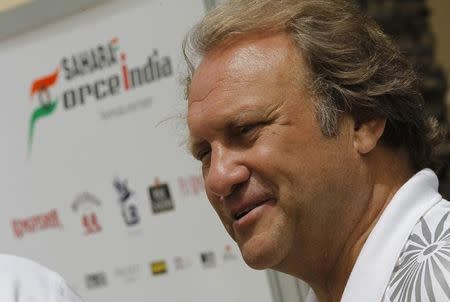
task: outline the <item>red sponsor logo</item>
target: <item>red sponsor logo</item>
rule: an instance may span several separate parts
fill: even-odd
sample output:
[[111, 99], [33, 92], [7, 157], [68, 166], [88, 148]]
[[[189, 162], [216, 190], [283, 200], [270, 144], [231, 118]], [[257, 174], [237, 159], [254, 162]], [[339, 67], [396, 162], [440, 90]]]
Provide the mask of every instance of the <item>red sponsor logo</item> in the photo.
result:
[[14, 234], [17, 238], [21, 238], [27, 233], [35, 233], [39, 231], [47, 230], [53, 228], [59, 228], [62, 226], [57, 212], [54, 208], [50, 212], [29, 217], [30, 218], [18, 219], [14, 219], [12, 222], [12, 226]]
[[101, 231], [102, 229], [98, 221], [97, 215], [94, 213], [90, 213], [92, 214], [86, 214], [82, 216], [82, 223], [85, 229], [85, 235], [87, 235], [97, 233]]
[[81, 223], [85, 230], [84, 234], [87, 235], [94, 234], [103, 230], [99, 222], [97, 214], [95, 211], [101, 206], [101, 201], [94, 195], [88, 192], [85, 192], [79, 195], [78, 195], [72, 205], [72, 211], [81, 213]]
[[185, 196], [196, 196], [204, 193], [204, 184], [203, 177], [200, 175], [189, 175], [187, 176], [182, 176], [178, 177], [178, 186], [181, 193]]

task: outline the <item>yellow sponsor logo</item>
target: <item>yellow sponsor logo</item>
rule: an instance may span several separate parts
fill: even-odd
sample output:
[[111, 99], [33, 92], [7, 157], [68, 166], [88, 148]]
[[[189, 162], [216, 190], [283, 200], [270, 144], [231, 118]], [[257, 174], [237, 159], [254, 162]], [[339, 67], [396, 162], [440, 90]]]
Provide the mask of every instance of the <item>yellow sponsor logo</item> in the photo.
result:
[[167, 265], [165, 261], [157, 261], [151, 263], [151, 270], [153, 274], [153, 275], [157, 275], [167, 273]]

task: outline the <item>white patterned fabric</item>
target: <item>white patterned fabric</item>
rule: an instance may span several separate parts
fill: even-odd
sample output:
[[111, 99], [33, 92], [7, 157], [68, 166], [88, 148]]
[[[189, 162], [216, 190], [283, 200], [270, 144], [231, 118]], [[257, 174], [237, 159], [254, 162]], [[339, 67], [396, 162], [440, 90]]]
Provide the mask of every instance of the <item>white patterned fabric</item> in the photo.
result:
[[[450, 301], [450, 203], [441, 197], [437, 191], [438, 187], [438, 180], [434, 172], [429, 169], [424, 169], [416, 174], [400, 188], [384, 211], [365, 243], [357, 259], [346, 286], [341, 301], [345, 302], [413, 302]], [[311, 302], [318, 301], [312, 292], [306, 301]]]
[[422, 217], [415, 227], [406, 244], [397, 263], [384, 296], [383, 302], [389, 302], [450, 301], [450, 222], [448, 218], [450, 213], [450, 203], [444, 200], [440, 202]]
[[29, 260], [9, 255], [0, 255], [0, 302], [81, 302], [81, 299], [70, 289], [59, 275], [47, 269], [40, 265]]

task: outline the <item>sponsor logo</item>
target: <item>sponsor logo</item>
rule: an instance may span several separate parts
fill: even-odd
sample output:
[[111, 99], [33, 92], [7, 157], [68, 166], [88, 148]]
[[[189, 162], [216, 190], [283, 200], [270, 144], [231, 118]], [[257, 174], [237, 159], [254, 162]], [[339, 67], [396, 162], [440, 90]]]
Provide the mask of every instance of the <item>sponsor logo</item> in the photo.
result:
[[62, 227], [57, 211], [54, 209], [49, 212], [37, 215], [22, 219], [13, 219], [11, 223], [12, 225], [14, 235], [18, 238], [22, 238], [26, 233], [34, 233], [51, 229], [58, 228]]
[[155, 261], [150, 264], [152, 273], [153, 275], [157, 275], [166, 274], [168, 270], [167, 269], [167, 265], [165, 261]]
[[168, 183], [160, 183], [158, 179], [156, 179], [155, 184], [148, 189], [152, 209], [154, 214], [175, 209], [174, 208], [174, 205], [169, 188]]
[[85, 276], [85, 280], [87, 289], [95, 289], [99, 288], [106, 287], [107, 283], [107, 278], [105, 273], [103, 272], [99, 272], [95, 273], [89, 274]]
[[85, 192], [77, 196], [75, 200], [72, 204], [72, 210], [77, 213], [81, 214], [81, 223], [84, 229], [84, 234], [89, 235], [94, 234], [100, 232], [102, 228], [98, 220], [96, 210], [101, 206], [101, 202], [97, 197], [92, 194], [88, 192]]
[[[64, 111], [72, 111], [95, 102], [99, 102], [140, 87], [148, 85], [173, 75], [172, 62], [170, 56], [161, 56], [156, 48], [148, 55], [147, 59], [143, 65], [135, 67], [128, 67], [126, 53], [120, 49], [118, 38], [114, 38], [105, 43], [79, 52], [69, 56], [63, 57], [53, 72], [38, 78], [31, 82], [30, 99], [38, 99], [38, 104], [33, 110], [29, 121], [28, 140], [28, 154], [30, 154], [35, 136], [36, 123], [43, 118], [54, 114], [59, 107]], [[84, 76], [97, 74], [108, 69], [113, 71], [106, 75], [97, 76], [95, 80], [78, 85], [69, 85], [73, 79], [77, 79], [79, 84]], [[50, 87], [54, 92], [57, 88], [60, 93], [50, 94]]]
[[174, 258], [173, 263], [174, 261], [174, 266], [176, 270], [184, 270], [192, 266], [192, 262], [190, 258], [178, 256]]
[[148, 108], [152, 105], [153, 101], [151, 97], [147, 97], [142, 99], [125, 104], [114, 107], [100, 112], [100, 115], [103, 120], [108, 120], [114, 118], [118, 118], [122, 116]]
[[31, 149], [34, 135], [35, 125], [37, 121], [44, 117], [51, 115], [55, 110], [57, 106], [58, 102], [56, 98], [52, 97], [50, 91], [50, 87], [54, 86], [58, 80], [59, 74], [59, 67], [54, 72], [48, 75], [39, 78], [33, 81], [31, 86], [30, 93], [30, 98], [33, 99], [33, 97], [37, 96], [39, 101], [39, 105], [33, 111], [31, 115], [29, 123], [28, 136], [28, 155], [31, 151]]
[[124, 282], [129, 283], [134, 282], [140, 278], [142, 274], [143, 271], [141, 266], [137, 264], [132, 264], [134, 265], [130, 265], [116, 268], [114, 274], [115, 272], [115, 276], [123, 280]]
[[128, 184], [126, 180], [121, 180], [118, 178], [116, 178], [113, 183], [115, 189], [119, 196], [119, 202], [121, 209], [121, 213], [123, 218], [126, 225], [131, 226], [137, 225], [140, 221], [140, 217], [138, 212], [137, 203], [135, 197], [135, 193], [128, 188]]
[[178, 177], [178, 184], [179, 190], [183, 196], [187, 197], [192, 196], [197, 196], [201, 194], [204, 194], [204, 183], [202, 175], [189, 175], [187, 176], [182, 176]]
[[231, 245], [230, 246], [229, 244], [225, 246], [223, 256], [223, 258], [226, 262], [227, 261], [237, 260], [238, 258], [237, 254], [234, 251]]
[[214, 253], [212, 252], [203, 252], [205, 253], [201, 253], [200, 257], [204, 268], [209, 268], [216, 267], [216, 257]]

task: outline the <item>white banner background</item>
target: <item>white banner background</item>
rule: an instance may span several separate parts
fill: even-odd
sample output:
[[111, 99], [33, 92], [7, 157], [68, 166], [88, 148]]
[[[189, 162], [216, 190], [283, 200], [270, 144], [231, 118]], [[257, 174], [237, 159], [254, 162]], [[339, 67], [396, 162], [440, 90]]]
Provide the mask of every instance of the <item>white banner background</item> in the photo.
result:
[[[61, 273], [86, 301], [168, 301], [246, 301], [272, 302], [266, 274], [248, 269], [242, 261], [237, 248], [228, 237], [202, 192], [198, 192], [199, 168], [181, 144], [184, 138], [180, 126], [184, 123], [176, 117], [184, 106], [182, 87], [179, 83], [182, 63], [180, 47], [184, 34], [205, 11], [201, 0], [182, 1], [165, 0], [161, 1], [113, 1], [43, 28], [0, 44], [0, 82], [2, 86], [2, 109], [0, 113], [0, 136], [3, 140], [0, 149], [0, 184], [2, 200], [0, 215], [0, 252], [21, 255], [35, 260]], [[62, 103], [62, 92], [121, 72], [120, 63], [67, 81], [61, 68], [57, 84], [49, 89], [52, 97], [57, 97], [59, 102], [54, 113], [37, 121], [31, 153], [27, 152], [28, 129], [32, 112], [40, 105], [37, 96], [30, 97], [30, 89], [34, 80], [54, 72], [63, 59], [106, 43], [117, 36], [120, 52], [126, 53], [128, 67], [143, 66], [156, 48], [160, 58], [167, 56], [171, 58], [173, 75], [128, 91], [122, 89], [118, 95], [98, 101], [91, 97], [82, 105], [66, 111]], [[24, 234], [22, 238], [15, 237], [11, 223], [15, 219], [24, 219], [49, 212], [56, 208], [61, 227]], [[85, 236], [80, 214], [70, 207], [83, 191], [92, 194], [101, 202], [101, 206], [88, 209], [96, 214], [102, 231]], [[127, 226], [122, 216], [118, 194], [113, 185], [115, 177], [128, 182], [141, 221], [135, 226]], [[153, 214], [148, 189], [156, 180], [169, 185], [175, 210]], [[106, 276], [106, 283], [92, 289], [87, 288], [86, 275], [101, 272]], [[215, 267], [205, 268], [200, 259], [200, 252], [215, 252], [217, 262]], [[150, 262], [166, 260], [168, 273], [159, 275], [152, 275]], [[183, 257], [188, 267], [177, 271], [174, 265], [174, 257]], [[231, 252], [238, 256], [234, 261], [224, 257], [225, 245], [231, 245]], [[126, 109], [130, 112], [105, 119], [104, 113]]]

